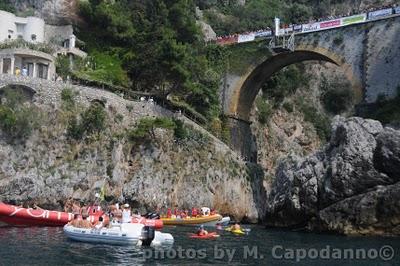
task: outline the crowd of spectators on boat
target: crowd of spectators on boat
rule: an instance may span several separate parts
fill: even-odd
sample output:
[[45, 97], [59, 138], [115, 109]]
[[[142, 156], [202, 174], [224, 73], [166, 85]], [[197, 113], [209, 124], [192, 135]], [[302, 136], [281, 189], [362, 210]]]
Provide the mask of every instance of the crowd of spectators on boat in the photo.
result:
[[185, 209], [180, 209], [174, 208], [174, 211], [170, 208], [167, 209], [165, 213], [164, 211], [161, 215], [167, 218], [176, 219], [195, 218], [200, 216], [204, 216], [215, 215], [216, 211], [212, 209], [206, 207], [198, 208], [193, 207], [191, 210]]
[[79, 201], [68, 199], [63, 210], [74, 215], [73, 220], [68, 223], [74, 227], [81, 228], [93, 228], [100, 229], [104, 227], [108, 227], [114, 223], [130, 223], [133, 218], [142, 218], [138, 211], [135, 211], [133, 216], [129, 204], [125, 204], [120, 208], [119, 204], [113, 204], [107, 207], [107, 209], [102, 216], [99, 217], [97, 221], [93, 222], [89, 221], [90, 214], [89, 212], [94, 208], [98, 208], [100, 211], [100, 207], [95, 205], [90, 207], [84, 204], [83, 201]]

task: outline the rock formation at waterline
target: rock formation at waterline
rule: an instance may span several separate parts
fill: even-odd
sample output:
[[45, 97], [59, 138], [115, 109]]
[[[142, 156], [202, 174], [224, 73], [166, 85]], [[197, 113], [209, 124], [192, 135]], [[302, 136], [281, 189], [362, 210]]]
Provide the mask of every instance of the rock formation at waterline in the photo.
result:
[[319, 152], [306, 158], [290, 157], [281, 163], [276, 172], [276, 179], [271, 193], [267, 202], [267, 224], [271, 226], [290, 227], [305, 227], [312, 230], [332, 231], [345, 234], [400, 234], [400, 174], [400, 131], [389, 128], [383, 128], [380, 122], [353, 117], [348, 119], [336, 117], [332, 126], [333, 133], [330, 142]]

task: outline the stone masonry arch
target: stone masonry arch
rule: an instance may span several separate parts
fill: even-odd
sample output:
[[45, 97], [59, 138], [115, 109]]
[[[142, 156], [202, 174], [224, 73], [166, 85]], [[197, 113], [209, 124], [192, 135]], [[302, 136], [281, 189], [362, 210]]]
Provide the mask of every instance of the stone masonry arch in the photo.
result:
[[337, 54], [323, 47], [316, 47], [309, 45], [298, 45], [294, 52], [281, 53], [270, 57], [258, 64], [254, 65], [247, 70], [235, 84], [232, 84], [233, 88], [231, 89], [232, 93], [227, 106], [225, 108], [225, 113], [229, 116], [237, 118], [241, 120], [248, 121], [249, 119], [249, 115], [255, 99], [262, 85], [275, 73], [283, 68], [292, 64], [307, 61], [323, 61], [331, 63], [343, 69], [344, 73], [351, 84], [358, 103], [362, 100], [362, 83], [353, 72], [352, 66], [346, 62], [344, 58]]

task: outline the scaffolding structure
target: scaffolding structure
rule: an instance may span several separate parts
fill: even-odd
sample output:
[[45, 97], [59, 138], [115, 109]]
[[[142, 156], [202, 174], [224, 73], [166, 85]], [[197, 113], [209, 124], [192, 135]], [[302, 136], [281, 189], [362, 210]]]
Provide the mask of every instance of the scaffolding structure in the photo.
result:
[[273, 51], [276, 53], [291, 52], [293, 52], [295, 49], [295, 36], [293, 32], [291, 35], [287, 35], [275, 36], [270, 40], [268, 47]]

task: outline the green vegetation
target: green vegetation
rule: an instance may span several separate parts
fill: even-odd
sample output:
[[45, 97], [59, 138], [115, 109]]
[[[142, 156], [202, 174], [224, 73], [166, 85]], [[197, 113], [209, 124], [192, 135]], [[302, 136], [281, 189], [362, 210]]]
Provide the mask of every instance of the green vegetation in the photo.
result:
[[[155, 139], [155, 129], [159, 128], [166, 129], [174, 130], [176, 127], [176, 125], [172, 119], [159, 117], [157, 118], [144, 118], [140, 119], [135, 129], [131, 130], [128, 134], [129, 139], [134, 142], [151, 141], [149, 140]], [[180, 134], [184, 135], [184, 133], [180, 131], [179, 135]], [[182, 127], [179, 129], [182, 130]]]
[[339, 45], [341, 45], [343, 43], [344, 39], [343, 35], [341, 34], [338, 35], [334, 37], [336, 38], [333, 39], [333, 43], [338, 46]]
[[330, 123], [330, 119], [328, 116], [321, 112], [311, 104], [306, 102], [302, 99], [298, 99], [297, 104], [300, 108], [300, 109], [304, 116], [304, 120], [313, 124], [317, 134], [322, 141], [328, 141], [330, 137], [331, 131]]
[[54, 48], [53, 48], [47, 44], [43, 43], [38, 43], [26, 42], [25, 40], [21, 39], [17, 39], [15, 40], [7, 40], [3, 42], [0, 43], [0, 51], [1, 49], [20, 48], [26, 48], [37, 51], [43, 52], [48, 54], [52, 54], [55, 52]]
[[284, 100], [288, 96], [294, 94], [299, 87], [307, 87], [309, 79], [304, 73], [305, 73], [303, 64], [295, 64], [287, 67], [273, 75], [262, 87], [263, 95], [265, 95], [265, 98], [269, 99], [274, 106], [279, 106]]
[[384, 124], [394, 123], [395, 124], [400, 124], [400, 85], [398, 88], [397, 97], [393, 99], [386, 99], [386, 97], [382, 96], [378, 98], [375, 108], [373, 108], [365, 115], [364, 116], [365, 118], [369, 118], [377, 120]]
[[103, 107], [98, 103], [94, 103], [80, 115], [80, 120], [75, 115], [71, 116], [68, 123], [67, 132], [67, 136], [72, 139], [76, 140], [80, 140], [84, 137], [92, 134], [102, 132], [105, 128], [106, 124], [106, 120], [107, 114]]
[[273, 112], [272, 106], [264, 99], [262, 98], [257, 98], [256, 103], [256, 105], [258, 109], [258, 121], [263, 125], [265, 125], [268, 121]]
[[211, 46], [205, 46], [195, 20], [195, 4], [192, 0], [132, 1], [101, 1], [90, 0], [81, 3], [81, 12], [90, 27], [81, 29], [80, 38], [85, 41], [89, 53], [94, 59], [94, 67], [76, 73], [79, 78], [108, 81], [123, 86], [129, 86], [134, 91], [145, 91], [154, 94], [163, 99], [173, 96], [193, 107], [196, 111], [207, 117], [211, 117], [218, 113], [218, 100], [217, 93], [221, 72], [220, 74], [211, 57], [218, 55], [218, 48]]
[[30, 136], [33, 130], [37, 128], [39, 123], [40, 115], [39, 111], [32, 105], [27, 103], [29, 98], [23, 91], [17, 88], [6, 88], [2, 90], [1, 98], [0, 111], [0, 128], [4, 135], [11, 141], [22, 141]]
[[257, 41], [249, 43], [245, 43], [232, 46], [225, 48], [224, 53], [225, 51], [225, 56], [224, 61], [226, 61], [228, 65], [226, 67], [229, 71], [239, 75], [245, 74], [243, 71], [247, 70], [249, 66], [254, 65], [261, 63], [263, 59], [265, 60], [271, 54], [264, 41], [260, 40], [262, 41]]
[[344, 87], [336, 89], [331, 89], [325, 92], [322, 96], [323, 103], [326, 110], [331, 113], [334, 114], [340, 114], [344, 112], [349, 110], [351, 108], [354, 101], [354, 95], [353, 91], [349, 88], [342, 88]]
[[322, 93], [321, 100], [324, 106], [325, 110], [335, 115], [340, 114], [349, 110], [353, 106], [354, 102], [354, 93], [349, 82], [340, 80], [335, 80], [329, 81], [323, 76], [321, 82], [320, 89]]
[[74, 108], [75, 106], [75, 98], [76, 92], [75, 92], [70, 88], [64, 88], [61, 93], [61, 99], [65, 109], [70, 110]]
[[15, 8], [12, 4], [11, 5], [9, 1], [5, 0], [0, 0], [0, 10], [4, 10], [12, 13], [15, 13]]

